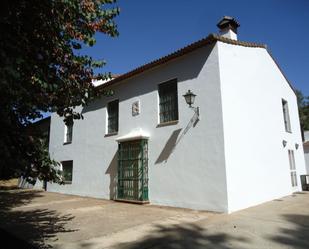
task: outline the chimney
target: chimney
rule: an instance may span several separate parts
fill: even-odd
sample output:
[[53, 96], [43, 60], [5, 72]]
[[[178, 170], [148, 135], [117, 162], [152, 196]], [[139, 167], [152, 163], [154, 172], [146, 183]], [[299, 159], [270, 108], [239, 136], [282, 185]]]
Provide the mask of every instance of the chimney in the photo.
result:
[[232, 17], [229, 16], [225, 16], [218, 22], [217, 26], [220, 30], [220, 35], [226, 38], [237, 40], [237, 29], [240, 25], [237, 21], [237, 20]]

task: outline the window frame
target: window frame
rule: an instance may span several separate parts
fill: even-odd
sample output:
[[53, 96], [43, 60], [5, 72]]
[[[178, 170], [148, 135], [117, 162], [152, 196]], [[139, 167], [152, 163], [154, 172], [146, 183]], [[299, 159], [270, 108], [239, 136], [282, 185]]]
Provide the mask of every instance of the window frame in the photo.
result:
[[290, 117], [288, 101], [282, 98], [282, 108], [284, 123], [286, 133], [287, 132], [292, 133]]
[[[73, 180], [73, 160], [64, 160], [66, 161], [61, 161], [61, 174], [64, 179], [63, 179], [65, 184], [72, 184]], [[65, 179], [64, 170], [64, 168], [68, 166], [69, 165], [64, 165], [69, 163], [70, 163], [71, 163], [71, 171], [70, 173], [71, 177], [70, 177], [71, 179], [69, 180]]]
[[64, 129], [64, 144], [71, 144], [73, 140], [73, 122], [69, 124], [65, 124]]
[[295, 159], [295, 157], [294, 150], [289, 149], [288, 152], [289, 164], [290, 170], [290, 174], [291, 184], [293, 188], [297, 188], [298, 187], [297, 174]]
[[[178, 92], [178, 80], [177, 78], [174, 78], [167, 80], [158, 84], [158, 89], [157, 93], [158, 99], [158, 126], [161, 126], [178, 123], [179, 119], [179, 113]], [[174, 101], [174, 104], [170, 104], [170, 106], [163, 112], [168, 112], [169, 117], [171, 118], [162, 118], [162, 107], [164, 103], [162, 103], [162, 92], [164, 88], [168, 89], [169, 87], [171, 88], [175, 88], [173, 94], [172, 98], [170, 99], [167, 98], [166, 102], [170, 102]], [[167, 86], [169, 85], [174, 85], [172, 86]], [[165, 94], [168, 95], [168, 94], [169, 93]]]
[[[106, 110], [106, 135], [114, 135], [118, 134], [119, 130], [119, 99], [115, 99], [107, 103]], [[115, 124], [116, 122], [116, 129], [112, 130], [110, 128], [110, 111], [110, 107], [112, 103], [116, 103], [115, 102], [117, 103], [117, 115], [115, 115], [117, 118]]]
[[116, 199], [133, 201], [134, 202], [149, 202], [148, 195], [148, 139], [139, 139], [120, 142], [118, 144], [118, 161], [117, 176], [118, 180], [117, 187], [117, 195]]

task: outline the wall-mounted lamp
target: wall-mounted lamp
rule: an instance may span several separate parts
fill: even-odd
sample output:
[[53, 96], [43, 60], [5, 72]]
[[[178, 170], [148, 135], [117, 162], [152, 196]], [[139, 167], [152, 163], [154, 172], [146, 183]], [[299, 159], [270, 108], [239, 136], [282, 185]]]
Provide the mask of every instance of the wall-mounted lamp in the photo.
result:
[[192, 92], [189, 89], [186, 94], [183, 95], [183, 98], [184, 96], [186, 103], [190, 106], [188, 107], [192, 108], [197, 115], [198, 117], [199, 115], [199, 107], [194, 107], [192, 106], [194, 103], [196, 95]]
[[299, 148], [299, 144], [297, 143], [295, 143], [295, 149], [297, 150]]
[[284, 148], [287, 144], [287, 141], [285, 140], [282, 141], [283, 146]]

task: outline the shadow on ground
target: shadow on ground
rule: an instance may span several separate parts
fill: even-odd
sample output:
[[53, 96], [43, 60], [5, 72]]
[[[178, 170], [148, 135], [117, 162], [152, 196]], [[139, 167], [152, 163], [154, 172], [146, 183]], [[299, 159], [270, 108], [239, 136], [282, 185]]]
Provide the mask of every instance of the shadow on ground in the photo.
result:
[[[33, 246], [28, 248], [38, 248], [42, 249], [51, 248], [50, 244], [45, 240], [56, 240], [56, 233], [73, 232], [73, 230], [67, 229], [64, 226], [75, 217], [71, 215], [59, 215], [56, 211], [45, 209], [33, 209], [24, 208], [21, 210], [16, 210], [15, 208], [30, 204], [33, 199], [42, 197], [42, 192], [38, 191], [0, 191], [0, 228], [27, 242]], [[15, 242], [13, 236], [4, 236], [5, 233], [1, 233], [1, 243], [9, 248], [15, 248], [13, 243], [17, 243], [17, 239]]]
[[[186, 249], [190, 248], [195, 249], [207, 249], [211, 248], [222, 249], [230, 249], [234, 248], [231, 243], [234, 241], [238, 241], [240, 243], [244, 243], [244, 248], [246, 248], [247, 243], [251, 241], [246, 238], [237, 236], [233, 236], [225, 233], [214, 233], [196, 224], [186, 223], [186, 224], [166, 226], [157, 225], [157, 230], [153, 233], [142, 240], [138, 242], [128, 243], [124, 243], [116, 246], [115, 248], [124, 249], [157, 249], [161, 248], [180, 249]], [[82, 248], [87, 248], [86, 243]], [[92, 248], [88, 244], [88, 248]]]
[[[116, 247], [120, 249], [157, 249], [161, 248], [178, 249], [185, 249], [189, 248], [196, 249], [214, 249], [252, 248], [250, 247], [258, 248], [256, 242], [252, 241], [250, 237], [246, 236], [237, 236], [233, 235], [233, 229], [227, 233], [212, 232], [211, 229], [207, 229], [195, 224], [187, 224], [185, 225], [175, 225], [171, 227], [166, 227], [158, 226], [158, 231], [146, 237], [141, 241], [133, 243], [125, 243]], [[281, 217], [292, 224], [286, 229], [286, 223], [281, 223], [283, 224], [276, 234], [267, 237], [266, 240], [271, 241], [272, 245], [276, 248], [309, 249], [309, 215], [289, 214], [285, 214]]]
[[283, 219], [288, 221], [288, 222], [292, 223], [293, 227], [294, 228], [288, 228], [284, 227], [280, 229], [278, 234], [275, 235], [270, 237], [271, 240], [284, 245], [288, 245], [292, 247], [289, 248], [298, 249], [308, 249], [309, 247], [309, 215], [289, 214], [286, 214], [282, 215]]

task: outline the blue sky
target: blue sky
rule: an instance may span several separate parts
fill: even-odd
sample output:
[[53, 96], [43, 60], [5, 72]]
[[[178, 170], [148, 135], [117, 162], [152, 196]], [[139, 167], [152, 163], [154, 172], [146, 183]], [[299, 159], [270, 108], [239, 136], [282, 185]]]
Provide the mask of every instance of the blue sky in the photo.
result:
[[98, 59], [104, 59], [108, 64], [99, 71], [110, 71], [114, 73], [124, 73], [154, 59], [158, 58], [206, 36], [210, 33], [218, 33], [216, 24], [223, 15], [229, 15], [235, 17], [240, 23], [238, 34], [239, 40], [262, 43], [267, 44], [269, 49], [285, 73], [287, 77], [296, 88], [301, 90], [305, 95], [309, 95], [309, 0], [261, 0], [257, 1], [241, 0], [228, 1], [222, 0], [218, 1], [196, 0], [187, 1], [181, 0], [158, 0], [154, 1], [138, 0], [118, 0], [117, 5], [121, 8], [121, 13], [116, 19], [119, 28], [120, 36], [116, 38], [110, 38], [102, 34], [97, 35], [97, 44], [91, 48], [86, 48], [82, 51]]

